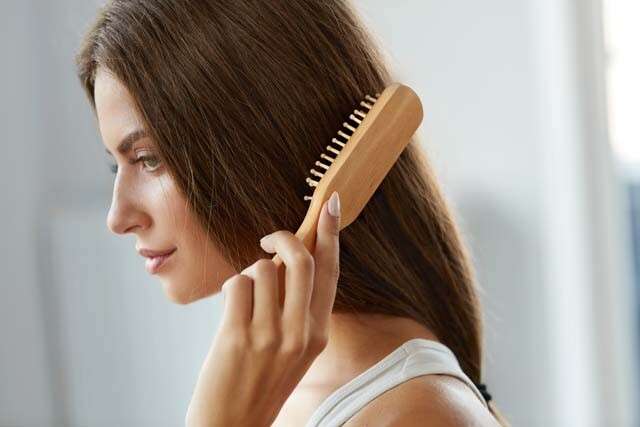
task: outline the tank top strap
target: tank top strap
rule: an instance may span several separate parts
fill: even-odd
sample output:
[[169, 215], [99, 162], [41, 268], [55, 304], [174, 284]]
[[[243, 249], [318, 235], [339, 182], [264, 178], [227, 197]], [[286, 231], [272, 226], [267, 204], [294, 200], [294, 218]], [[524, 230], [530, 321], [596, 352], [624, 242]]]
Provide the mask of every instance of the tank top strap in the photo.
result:
[[446, 374], [457, 378], [465, 383], [475, 394], [484, 406], [488, 408], [488, 404], [484, 397], [473, 381], [466, 375], [460, 366], [455, 354], [445, 345], [439, 342], [420, 338], [408, 340], [402, 346], [407, 350], [408, 356], [403, 371], [403, 377], [407, 380], [426, 374]]
[[304, 427], [336, 427], [341, 425], [351, 418], [361, 409], [381, 394], [410, 379], [427, 374], [447, 374], [458, 378], [466, 383], [474, 392], [485, 406], [488, 406], [479, 390], [461, 369], [455, 356], [448, 347], [441, 343], [421, 338], [415, 338], [407, 341], [378, 362], [336, 390], [324, 400], [314, 412]]

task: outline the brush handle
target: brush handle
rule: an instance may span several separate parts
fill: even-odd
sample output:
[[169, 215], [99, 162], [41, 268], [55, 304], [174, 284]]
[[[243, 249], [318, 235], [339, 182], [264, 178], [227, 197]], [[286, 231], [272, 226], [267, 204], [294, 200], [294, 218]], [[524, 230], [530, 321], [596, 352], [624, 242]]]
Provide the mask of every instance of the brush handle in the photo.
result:
[[[423, 119], [423, 110], [419, 97], [411, 88], [400, 83], [393, 83], [386, 88], [371, 107], [366, 116], [349, 139], [315, 188], [307, 213], [295, 236], [301, 240], [310, 253], [314, 254], [318, 220], [324, 203], [335, 190], [340, 194], [341, 204], [340, 230], [352, 223], [359, 215], [411, 139]], [[277, 266], [279, 281], [279, 291], [281, 306], [284, 300], [285, 265], [277, 254], [272, 259]]]
[[339, 192], [342, 204], [340, 229], [343, 229], [355, 221], [413, 136], [423, 119], [423, 111], [421, 101], [415, 92], [407, 86], [399, 83], [393, 83], [384, 90], [359, 126], [351, 136], [320, 181], [315, 189], [307, 214], [296, 235], [303, 236], [314, 231], [316, 222], [324, 201], [335, 191]]

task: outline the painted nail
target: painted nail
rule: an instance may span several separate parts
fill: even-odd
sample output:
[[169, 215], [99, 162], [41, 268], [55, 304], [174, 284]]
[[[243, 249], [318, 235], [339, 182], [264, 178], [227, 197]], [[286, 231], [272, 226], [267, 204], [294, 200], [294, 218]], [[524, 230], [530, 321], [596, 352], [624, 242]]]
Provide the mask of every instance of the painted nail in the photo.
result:
[[337, 217], [340, 215], [340, 201], [339, 196], [337, 191], [334, 191], [334, 192], [329, 200], [328, 209], [329, 212], [332, 216]]
[[274, 252], [273, 244], [270, 239], [270, 235], [268, 235], [263, 237], [260, 241], [260, 246], [267, 252]]

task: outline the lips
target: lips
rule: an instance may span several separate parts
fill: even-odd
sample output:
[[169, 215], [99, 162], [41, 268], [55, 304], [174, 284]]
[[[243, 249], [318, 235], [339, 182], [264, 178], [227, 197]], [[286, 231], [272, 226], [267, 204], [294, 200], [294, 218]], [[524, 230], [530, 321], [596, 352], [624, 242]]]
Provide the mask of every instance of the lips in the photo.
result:
[[148, 258], [152, 258], [164, 256], [169, 255], [174, 252], [177, 248], [172, 248], [172, 249], [160, 251], [147, 249], [142, 249], [138, 250], [138, 251], [140, 255]]
[[160, 255], [156, 256], [148, 257], [147, 258], [145, 265], [146, 270], [151, 274], [155, 274], [165, 265], [167, 261], [172, 255], [176, 249], [170, 251], [158, 252], [153, 252]]

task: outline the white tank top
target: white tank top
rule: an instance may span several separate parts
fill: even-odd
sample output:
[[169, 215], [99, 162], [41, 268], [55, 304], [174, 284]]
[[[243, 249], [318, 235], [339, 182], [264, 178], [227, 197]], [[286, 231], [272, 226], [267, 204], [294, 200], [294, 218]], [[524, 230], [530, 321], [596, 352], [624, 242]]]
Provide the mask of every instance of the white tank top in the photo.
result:
[[451, 350], [442, 343], [422, 338], [415, 338], [407, 341], [374, 365], [363, 372], [353, 379], [336, 390], [325, 399], [312, 414], [305, 427], [334, 427], [341, 426], [371, 401], [384, 392], [398, 385], [415, 377], [430, 374], [447, 374], [458, 378], [465, 382], [474, 392], [486, 408], [487, 406], [485, 399], [472, 381], [462, 370], [457, 359]]

